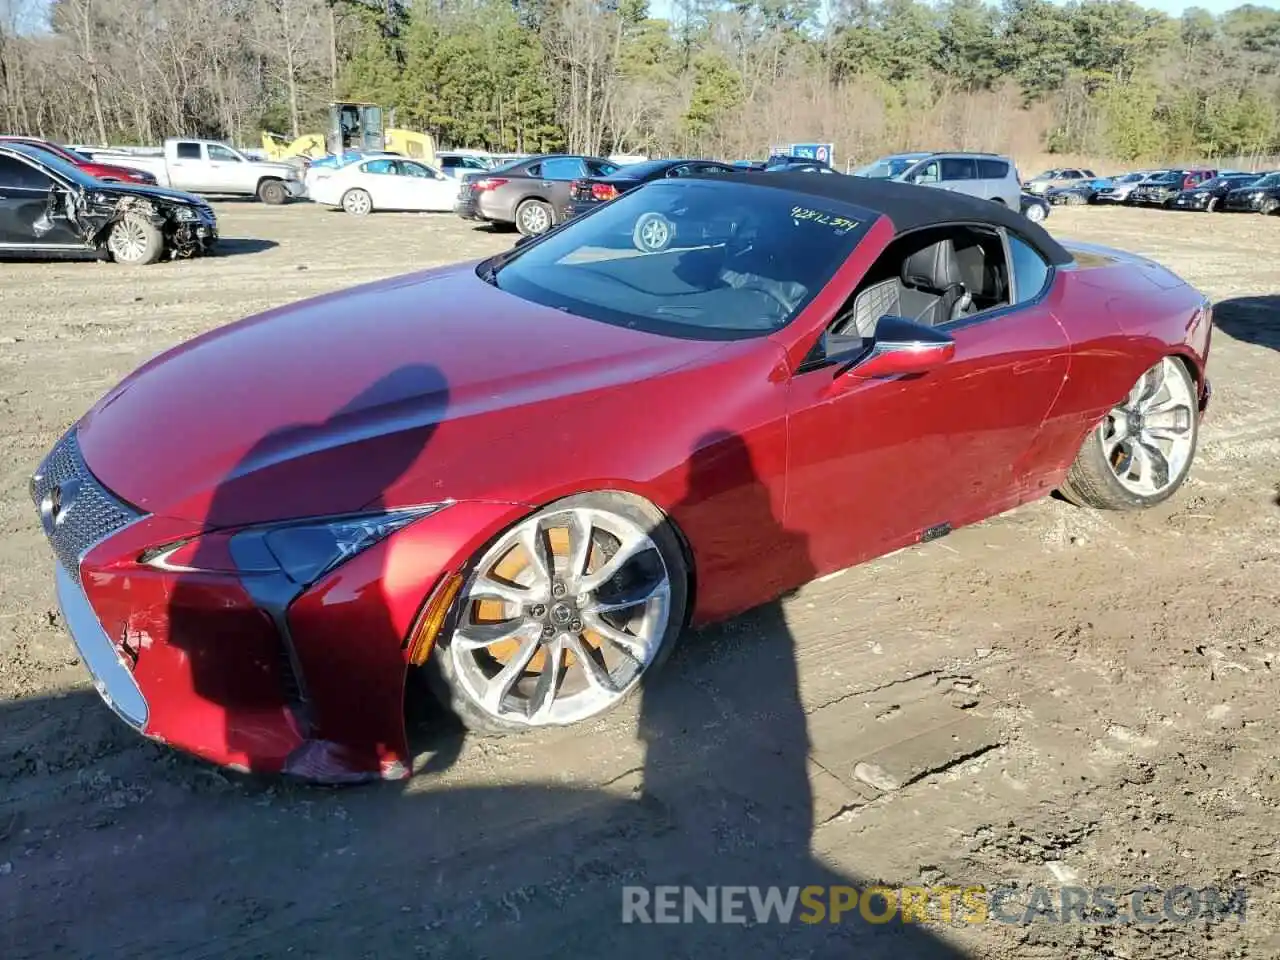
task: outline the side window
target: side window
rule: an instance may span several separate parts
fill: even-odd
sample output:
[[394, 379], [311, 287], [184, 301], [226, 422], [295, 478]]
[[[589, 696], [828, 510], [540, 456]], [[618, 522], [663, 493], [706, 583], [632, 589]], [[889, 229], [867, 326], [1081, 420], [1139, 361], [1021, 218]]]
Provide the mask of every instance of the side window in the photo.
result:
[[42, 190], [46, 191], [52, 188], [54, 181], [40, 170], [22, 161], [8, 157], [0, 157], [0, 185], [15, 188], [31, 190]]
[[1024, 303], [1037, 297], [1044, 288], [1049, 272], [1048, 263], [1028, 244], [1010, 232], [1008, 238], [1014, 287], [1015, 303]]
[[936, 161], [931, 161], [918, 167], [910, 177], [910, 181], [923, 184], [940, 182], [940, 174], [939, 163]]
[[696, 168], [696, 173], [703, 176], [720, 174], [730, 172], [728, 168], [715, 164], [701, 164]]
[[593, 160], [587, 160], [586, 165], [591, 176], [609, 176], [616, 172], [620, 169], [620, 166], [612, 163]]
[[1009, 167], [1006, 162], [997, 160], [981, 159], [977, 161], [980, 180], [1003, 180], [1009, 175]]
[[373, 174], [394, 174], [396, 171], [395, 160], [387, 158], [383, 158], [366, 162], [361, 168], [363, 172]]
[[539, 163], [525, 168], [525, 174], [530, 177], [535, 178], [542, 176], [543, 164]]
[[438, 158], [443, 169], [453, 169], [465, 165], [460, 157], [444, 157]]
[[696, 166], [692, 164], [682, 164], [668, 170], [666, 176], [670, 178], [688, 177], [694, 175], [696, 171]]
[[469, 157], [467, 158], [461, 158], [460, 164], [468, 169], [482, 171], [488, 169], [485, 163], [478, 159]]
[[201, 160], [201, 145], [198, 143], [186, 142], [179, 142], [176, 146], [176, 158], [182, 160]]
[[571, 180], [583, 176], [585, 172], [582, 160], [578, 158], [568, 157], [548, 159], [543, 162], [541, 175], [544, 179], [555, 180]]
[[943, 158], [941, 162], [941, 177], [943, 181], [976, 180], [976, 173], [974, 160], [970, 158]]
[[424, 179], [434, 179], [436, 176], [436, 172], [430, 168], [420, 163], [409, 161], [398, 161], [399, 173], [405, 176]]
[[221, 162], [242, 162], [239, 156], [224, 146], [216, 144], [210, 144], [207, 149], [209, 160]]

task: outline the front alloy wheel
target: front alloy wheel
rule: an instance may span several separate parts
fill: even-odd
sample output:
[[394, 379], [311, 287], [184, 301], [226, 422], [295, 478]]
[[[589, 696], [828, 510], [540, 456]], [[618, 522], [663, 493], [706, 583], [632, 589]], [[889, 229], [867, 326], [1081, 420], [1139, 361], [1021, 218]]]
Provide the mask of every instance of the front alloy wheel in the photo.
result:
[[592, 494], [561, 500], [506, 530], [474, 564], [459, 597], [455, 628], [432, 655], [435, 672], [454, 711], [470, 729], [494, 732], [577, 723], [608, 711], [635, 690], [643, 674], [660, 663], [683, 624], [687, 575], [678, 542], [667, 521], [655, 511], [620, 495]]
[[1061, 492], [1076, 504], [1108, 509], [1135, 509], [1154, 505], [1170, 497], [1184, 482], [1194, 457], [1198, 437], [1199, 413], [1195, 382], [1184, 364], [1174, 357], [1165, 357], [1142, 375], [1124, 400], [1110, 411], [1095, 430], [1090, 433], [1071, 468]]
[[1045, 218], [1045, 210], [1038, 204], [1032, 204], [1027, 209], [1025, 215], [1028, 220], [1037, 223], [1042, 222]]

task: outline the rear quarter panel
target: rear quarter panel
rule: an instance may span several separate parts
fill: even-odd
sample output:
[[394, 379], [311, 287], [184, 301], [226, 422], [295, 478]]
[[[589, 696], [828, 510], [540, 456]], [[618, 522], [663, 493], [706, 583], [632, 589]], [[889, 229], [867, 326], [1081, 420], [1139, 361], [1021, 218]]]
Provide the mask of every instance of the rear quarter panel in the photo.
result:
[[1195, 376], [1203, 406], [1205, 399], [1206, 366], [1211, 337], [1212, 320], [1206, 297], [1156, 262], [1102, 248], [1077, 245], [1072, 248], [1077, 264], [1057, 271], [1051, 306], [1071, 338], [1072, 354], [1068, 378], [1038, 445], [1048, 473], [1065, 473], [1089, 430], [1128, 393], [1141, 374], [1164, 356], [1180, 356]]

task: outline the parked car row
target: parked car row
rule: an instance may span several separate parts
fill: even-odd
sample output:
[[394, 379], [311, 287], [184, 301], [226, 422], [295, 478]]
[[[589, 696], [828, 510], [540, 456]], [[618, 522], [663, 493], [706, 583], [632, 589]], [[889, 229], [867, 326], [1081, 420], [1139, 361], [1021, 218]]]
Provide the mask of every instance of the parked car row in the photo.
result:
[[1028, 190], [1040, 185], [1038, 192], [1050, 203], [1074, 205], [1111, 203], [1205, 212], [1226, 211], [1273, 213], [1280, 209], [1280, 173], [1225, 171], [1201, 168], [1135, 171], [1114, 177], [1071, 180], [1069, 174], [1091, 175], [1091, 171], [1048, 171], [1028, 183]]

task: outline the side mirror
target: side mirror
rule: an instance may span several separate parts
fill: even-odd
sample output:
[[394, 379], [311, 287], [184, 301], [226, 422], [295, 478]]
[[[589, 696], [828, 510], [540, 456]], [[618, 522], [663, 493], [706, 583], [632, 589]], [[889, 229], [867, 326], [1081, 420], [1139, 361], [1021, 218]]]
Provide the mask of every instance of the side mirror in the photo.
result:
[[870, 349], [866, 351], [844, 371], [844, 375], [860, 379], [870, 379], [922, 374], [942, 366], [953, 358], [955, 351], [955, 341], [947, 334], [936, 329], [899, 316], [884, 316], [879, 321]]

